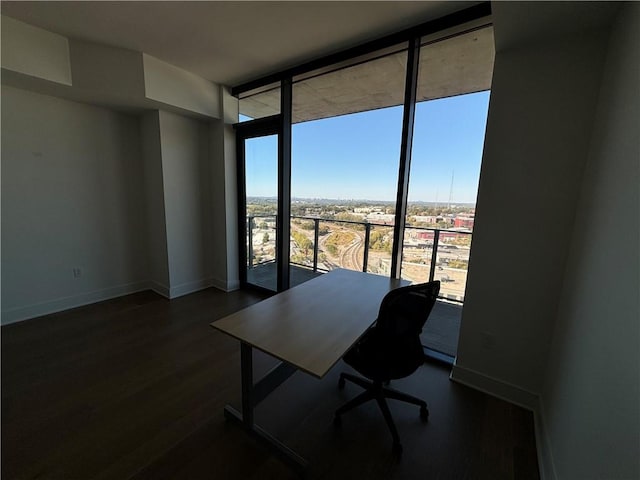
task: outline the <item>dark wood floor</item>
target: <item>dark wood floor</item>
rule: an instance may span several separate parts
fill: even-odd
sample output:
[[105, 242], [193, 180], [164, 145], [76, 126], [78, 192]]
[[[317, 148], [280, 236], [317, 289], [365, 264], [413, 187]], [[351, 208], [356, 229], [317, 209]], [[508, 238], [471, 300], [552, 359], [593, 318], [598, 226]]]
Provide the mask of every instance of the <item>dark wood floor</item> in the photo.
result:
[[[149, 292], [2, 327], [2, 479], [14, 479], [271, 479], [295, 478], [292, 472], [234, 425], [224, 421], [222, 410], [225, 403], [240, 404], [239, 343], [208, 327], [211, 321], [262, 299], [258, 294], [241, 292], [227, 294], [211, 289], [171, 301]], [[391, 453], [391, 438], [375, 403], [344, 415], [341, 429], [332, 425], [333, 410], [358, 392], [358, 387], [348, 384], [342, 392], [336, 388], [337, 378], [344, 365], [339, 363], [321, 382], [298, 372], [278, 389], [257, 409], [257, 422], [311, 461], [307, 477], [313, 479], [538, 479], [532, 413], [448, 380], [449, 369], [425, 363], [411, 378], [393, 383], [395, 387], [420, 396], [429, 403], [431, 418], [428, 424], [420, 422], [418, 408], [392, 402], [391, 406], [404, 446], [403, 459], [397, 463]], [[256, 376], [267, 370], [274, 362], [260, 353], [255, 361]]]

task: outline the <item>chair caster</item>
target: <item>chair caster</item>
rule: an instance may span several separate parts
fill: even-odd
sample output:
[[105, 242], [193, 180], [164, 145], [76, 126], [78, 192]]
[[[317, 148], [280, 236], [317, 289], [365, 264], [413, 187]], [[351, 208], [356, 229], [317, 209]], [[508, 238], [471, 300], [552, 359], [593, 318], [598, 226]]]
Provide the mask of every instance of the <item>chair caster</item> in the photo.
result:
[[421, 407], [420, 410], [420, 417], [422, 421], [427, 422], [429, 418], [429, 412], [427, 408], [425, 407]]
[[343, 390], [345, 386], [345, 379], [341, 376], [339, 379], [338, 386], [339, 390]]
[[341, 416], [339, 415], [335, 415], [333, 421], [333, 425], [337, 427], [341, 426], [342, 424]]

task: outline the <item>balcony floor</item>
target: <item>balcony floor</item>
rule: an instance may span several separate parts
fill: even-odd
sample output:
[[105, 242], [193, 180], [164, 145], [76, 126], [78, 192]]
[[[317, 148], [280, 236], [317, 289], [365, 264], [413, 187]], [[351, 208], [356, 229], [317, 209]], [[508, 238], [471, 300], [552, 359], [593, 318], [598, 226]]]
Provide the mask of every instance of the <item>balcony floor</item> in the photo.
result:
[[[276, 290], [277, 286], [276, 262], [270, 262], [261, 264], [247, 270], [247, 279], [249, 283], [268, 289]], [[310, 269], [291, 265], [290, 270], [290, 282], [292, 287], [322, 275], [322, 272], [314, 272]]]
[[424, 346], [436, 351], [447, 354], [452, 357], [456, 357], [457, 353], [458, 336], [460, 328], [462, 311], [462, 305], [438, 300], [424, 327], [421, 336], [422, 342]]
[[[438, 301], [435, 306], [421, 334], [422, 343], [426, 347], [453, 357], [457, 356], [457, 347], [462, 311], [462, 305], [444, 301]], [[254, 267], [248, 270], [248, 282], [276, 290], [276, 266], [275, 261]], [[312, 279], [322, 274], [321, 272], [314, 272], [310, 269], [292, 265], [290, 269], [291, 285], [295, 286]]]

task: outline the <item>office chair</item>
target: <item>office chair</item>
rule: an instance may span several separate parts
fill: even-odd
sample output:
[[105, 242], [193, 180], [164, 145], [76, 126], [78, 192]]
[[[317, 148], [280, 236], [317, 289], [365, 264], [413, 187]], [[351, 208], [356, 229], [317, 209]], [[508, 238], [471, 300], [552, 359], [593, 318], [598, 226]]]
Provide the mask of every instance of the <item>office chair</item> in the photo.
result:
[[336, 410], [334, 420], [334, 425], [340, 425], [342, 414], [370, 400], [376, 400], [382, 412], [393, 438], [393, 452], [399, 455], [402, 451], [400, 439], [385, 398], [395, 399], [419, 406], [421, 419], [427, 422], [429, 414], [426, 402], [420, 399], [396, 390], [388, 386], [390, 380], [403, 378], [412, 374], [425, 361], [420, 336], [422, 329], [435, 303], [440, 287], [440, 281], [431, 282], [398, 288], [389, 292], [382, 300], [376, 322], [348, 352], [344, 357], [344, 361], [367, 379], [347, 373], [341, 373], [338, 386], [343, 390], [346, 379], [360, 386], [366, 390]]

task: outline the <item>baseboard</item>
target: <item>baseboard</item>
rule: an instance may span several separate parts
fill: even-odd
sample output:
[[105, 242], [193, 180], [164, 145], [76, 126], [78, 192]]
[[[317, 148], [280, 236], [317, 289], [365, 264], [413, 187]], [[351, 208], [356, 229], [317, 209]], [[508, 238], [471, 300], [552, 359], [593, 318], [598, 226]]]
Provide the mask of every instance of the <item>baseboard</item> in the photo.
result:
[[214, 286], [213, 279], [202, 279], [197, 281], [184, 283], [179, 285], [170, 287], [169, 292], [168, 298], [173, 299], [208, 288]]
[[538, 404], [538, 395], [516, 386], [465, 367], [461, 367], [454, 362], [454, 364], [450, 375], [450, 379], [457, 382], [527, 409], [533, 411], [537, 410]]
[[138, 282], [97, 290], [90, 292], [66, 297], [46, 302], [20, 307], [9, 309], [2, 311], [0, 324], [6, 325], [41, 316], [55, 313], [73, 308], [75, 308], [102, 301], [150, 289], [149, 282]]
[[483, 374], [474, 370], [459, 366], [454, 363], [450, 376], [451, 380], [532, 411], [534, 418], [534, 427], [538, 465], [541, 480], [556, 480], [556, 476], [551, 448], [547, 432], [544, 411], [538, 395], [511, 384]]
[[212, 278], [186, 283], [173, 287], [168, 287], [154, 281], [138, 282], [94, 291], [77, 295], [70, 296], [36, 304], [4, 310], [1, 313], [0, 325], [7, 325], [29, 319], [87, 305], [146, 290], [151, 290], [168, 299], [176, 298], [208, 288], [212, 286], [226, 292], [239, 289], [239, 281], [228, 282]]
[[154, 281], [150, 281], [149, 283], [148, 281], [149, 289], [168, 299], [170, 298], [170, 288], [165, 285], [160, 284]]
[[239, 280], [230, 280], [230, 281], [213, 278], [212, 281], [212, 286], [220, 290], [225, 292], [229, 292], [237, 290], [240, 288], [240, 284]]

